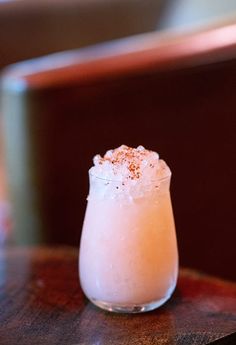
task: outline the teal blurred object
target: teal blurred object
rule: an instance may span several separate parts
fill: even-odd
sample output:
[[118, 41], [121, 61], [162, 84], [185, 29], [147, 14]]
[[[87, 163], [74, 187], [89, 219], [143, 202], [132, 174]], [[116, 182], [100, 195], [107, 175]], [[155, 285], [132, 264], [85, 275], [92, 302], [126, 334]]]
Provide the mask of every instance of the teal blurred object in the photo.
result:
[[158, 30], [186, 31], [198, 29], [202, 27], [214, 24], [224, 21], [236, 21], [236, 4], [235, 0], [229, 0], [225, 1], [219, 0], [173, 0], [171, 1], [167, 1], [166, 7], [157, 23], [156, 28]]

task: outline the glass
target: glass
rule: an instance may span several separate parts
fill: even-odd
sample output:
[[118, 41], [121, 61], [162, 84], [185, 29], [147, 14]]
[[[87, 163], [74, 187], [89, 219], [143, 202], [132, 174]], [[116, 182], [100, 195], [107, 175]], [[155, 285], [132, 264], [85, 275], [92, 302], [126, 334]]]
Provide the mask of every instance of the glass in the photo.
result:
[[170, 176], [151, 182], [142, 194], [132, 198], [124, 197], [124, 183], [102, 179], [90, 174], [90, 189], [81, 238], [79, 264], [79, 270], [81, 286], [88, 299], [97, 306], [107, 310], [117, 312], [136, 313], [152, 310], [160, 306], [168, 300], [175, 289], [178, 271], [178, 255], [174, 221], [169, 190]]

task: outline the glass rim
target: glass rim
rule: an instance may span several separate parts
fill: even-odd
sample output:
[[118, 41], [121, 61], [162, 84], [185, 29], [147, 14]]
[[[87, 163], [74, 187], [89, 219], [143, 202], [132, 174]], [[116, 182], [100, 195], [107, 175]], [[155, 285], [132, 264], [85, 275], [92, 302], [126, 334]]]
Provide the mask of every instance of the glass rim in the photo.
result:
[[[99, 180], [108, 182], [117, 183], [121, 183], [121, 184], [125, 181], [121, 180], [114, 180], [106, 178], [103, 178], [94, 174], [90, 172], [90, 169], [88, 172], [88, 175], [93, 177]], [[170, 179], [172, 175], [171, 170], [166, 176], [159, 178], [154, 179], [156, 180], [150, 180], [149, 182], [150, 184], [160, 182], [164, 182], [166, 180]]]

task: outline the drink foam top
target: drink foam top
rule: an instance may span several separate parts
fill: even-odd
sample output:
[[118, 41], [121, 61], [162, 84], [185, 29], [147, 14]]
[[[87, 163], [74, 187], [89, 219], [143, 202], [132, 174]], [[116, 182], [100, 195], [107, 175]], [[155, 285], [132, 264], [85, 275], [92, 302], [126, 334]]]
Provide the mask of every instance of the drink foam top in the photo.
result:
[[135, 197], [142, 196], [144, 192], [153, 190], [153, 184], [158, 190], [161, 183], [161, 181], [167, 177], [170, 177], [171, 173], [170, 169], [164, 161], [159, 159], [158, 153], [146, 149], [142, 146], [138, 146], [137, 148], [133, 148], [123, 145], [115, 149], [107, 151], [103, 157], [100, 155], [96, 155], [93, 160], [94, 166], [89, 170], [91, 186], [93, 186], [90, 190], [90, 195], [94, 193], [101, 196], [115, 196], [119, 195]]
[[159, 154], [153, 151], [148, 150], [141, 146], [136, 147], [138, 148], [133, 148], [123, 145], [115, 149], [107, 151], [104, 156], [96, 155], [93, 160], [94, 166], [90, 170], [91, 174], [97, 177], [108, 180], [134, 184], [139, 182], [146, 183], [167, 177], [171, 174], [170, 170], [164, 161], [159, 159]]

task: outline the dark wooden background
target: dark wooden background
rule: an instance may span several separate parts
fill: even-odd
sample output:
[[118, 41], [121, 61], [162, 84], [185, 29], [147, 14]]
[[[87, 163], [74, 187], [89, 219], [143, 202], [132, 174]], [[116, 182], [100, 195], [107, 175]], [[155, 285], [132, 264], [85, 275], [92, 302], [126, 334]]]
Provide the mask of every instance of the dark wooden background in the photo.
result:
[[[75, 59], [70, 60], [65, 53], [62, 67], [54, 67], [54, 56], [48, 59], [40, 72], [30, 66], [28, 71], [20, 65], [6, 71], [4, 78], [5, 85], [3, 104], [3, 113], [6, 124], [6, 150], [9, 162], [10, 180], [12, 184], [12, 199], [15, 207], [16, 221], [15, 231], [20, 237], [23, 230], [34, 243], [30, 231], [39, 233], [41, 241], [49, 243], [64, 243], [78, 245], [86, 203], [88, 188], [87, 172], [92, 163], [92, 157], [98, 152], [102, 153], [123, 143], [132, 146], [143, 145], [158, 152], [168, 163], [173, 173], [171, 189], [177, 232], [181, 264], [193, 267], [231, 279], [236, 279], [234, 264], [236, 260], [235, 241], [235, 166], [236, 64], [236, 26], [231, 26], [175, 39], [165, 39], [161, 41], [153, 34], [138, 42], [124, 41], [124, 45], [116, 43], [111, 47], [101, 47], [103, 54], [97, 56], [97, 49], [78, 52]], [[26, 143], [22, 150], [12, 138], [12, 131], [24, 136]], [[15, 184], [18, 176], [25, 173], [27, 177], [19, 189]], [[27, 216], [34, 213], [34, 227], [30, 225]], [[18, 157], [11, 158], [12, 149], [16, 149]], [[22, 123], [18, 132], [14, 123]], [[85, 61], [83, 56], [90, 56], [92, 61]], [[23, 82], [25, 87], [16, 89]], [[21, 222], [23, 213], [26, 218]], [[25, 202], [26, 193], [29, 197]]]

